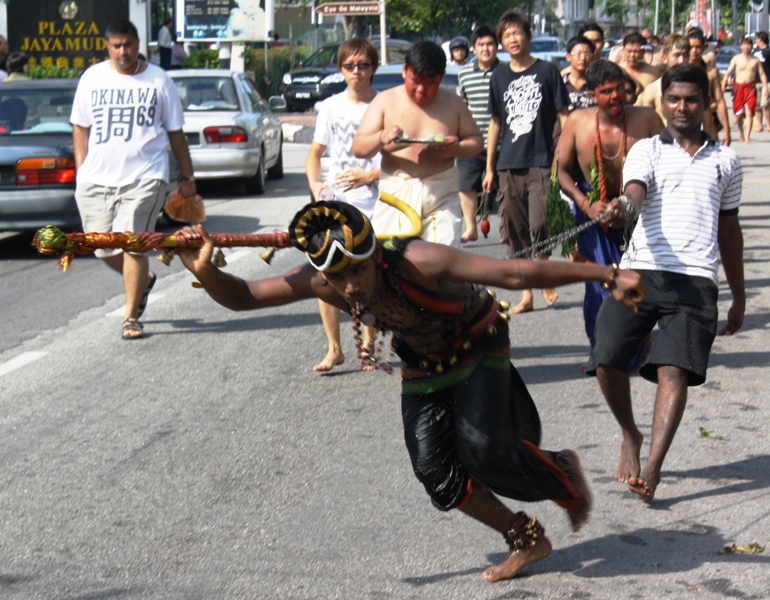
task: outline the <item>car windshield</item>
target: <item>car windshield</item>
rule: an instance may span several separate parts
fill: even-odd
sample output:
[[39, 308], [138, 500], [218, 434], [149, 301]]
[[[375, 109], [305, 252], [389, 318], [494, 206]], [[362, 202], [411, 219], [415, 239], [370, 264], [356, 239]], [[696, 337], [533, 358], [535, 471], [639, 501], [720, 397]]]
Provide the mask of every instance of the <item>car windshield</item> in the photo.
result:
[[557, 52], [560, 50], [558, 40], [553, 40], [533, 39], [530, 43], [530, 52]]
[[5, 91], [0, 87], [0, 135], [31, 135], [51, 133], [72, 133], [72, 128], [70, 120], [75, 89], [34, 89]]
[[338, 46], [322, 47], [302, 63], [302, 67], [314, 67], [337, 66], [337, 52]]
[[184, 112], [219, 111], [234, 111], [239, 109], [238, 99], [233, 80], [226, 77], [174, 77], [173, 80], [183, 105]]

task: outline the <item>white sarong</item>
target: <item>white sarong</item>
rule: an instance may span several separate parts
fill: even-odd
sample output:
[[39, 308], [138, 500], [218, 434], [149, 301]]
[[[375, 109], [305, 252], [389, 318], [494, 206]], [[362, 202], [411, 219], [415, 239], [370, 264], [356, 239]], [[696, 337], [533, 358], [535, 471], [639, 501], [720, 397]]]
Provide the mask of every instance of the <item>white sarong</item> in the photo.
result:
[[[381, 171], [379, 186], [380, 192], [385, 192], [407, 203], [421, 216], [423, 224], [421, 238], [426, 241], [457, 247], [460, 245], [462, 217], [459, 192], [459, 173], [455, 166], [426, 178], [413, 178], [402, 171], [392, 174]], [[412, 227], [407, 217], [399, 210], [382, 202], [376, 202], [372, 222], [375, 232], [386, 234], [401, 234], [408, 233]]]

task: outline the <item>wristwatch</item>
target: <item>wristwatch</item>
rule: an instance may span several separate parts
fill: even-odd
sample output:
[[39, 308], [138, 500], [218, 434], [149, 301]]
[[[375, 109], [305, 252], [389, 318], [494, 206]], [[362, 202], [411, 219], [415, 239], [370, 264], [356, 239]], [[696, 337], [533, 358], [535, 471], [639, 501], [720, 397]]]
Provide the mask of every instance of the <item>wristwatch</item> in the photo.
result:
[[195, 182], [196, 180], [194, 175], [192, 175], [188, 178], [186, 178], [182, 177], [181, 180], [183, 182]]

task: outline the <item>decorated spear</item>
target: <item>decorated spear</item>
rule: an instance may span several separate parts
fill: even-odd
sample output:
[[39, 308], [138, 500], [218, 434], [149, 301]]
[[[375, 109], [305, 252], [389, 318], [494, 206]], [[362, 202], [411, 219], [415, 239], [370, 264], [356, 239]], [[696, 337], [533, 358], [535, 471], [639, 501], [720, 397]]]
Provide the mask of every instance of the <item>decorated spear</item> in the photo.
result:
[[[199, 248], [204, 242], [199, 239], [189, 239], [171, 234], [156, 232], [71, 233], [66, 234], [54, 226], [47, 226], [37, 231], [32, 243], [42, 255], [59, 254], [62, 271], [67, 271], [75, 254], [91, 254], [97, 249], [118, 249], [135, 253], [143, 253], [155, 250], [165, 251], [159, 258], [168, 266], [177, 248]], [[272, 249], [261, 256], [269, 263], [275, 250], [291, 246], [287, 232], [244, 234], [214, 233], [209, 235], [217, 248], [248, 247], [266, 247]], [[421, 218], [413, 208], [403, 201], [389, 194], [382, 192], [379, 199], [404, 213], [413, 228], [407, 234], [378, 234], [376, 239], [385, 240], [397, 237], [406, 237], [419, 236], [422, 228]], [[223, 261], [217, 266], [223, 266]]]

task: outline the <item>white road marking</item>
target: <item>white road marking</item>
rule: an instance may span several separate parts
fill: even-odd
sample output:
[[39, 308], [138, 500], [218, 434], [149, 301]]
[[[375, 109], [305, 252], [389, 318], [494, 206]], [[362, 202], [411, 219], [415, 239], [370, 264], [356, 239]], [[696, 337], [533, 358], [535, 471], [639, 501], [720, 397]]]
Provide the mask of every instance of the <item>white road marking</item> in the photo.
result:
[[1, 377], [44, 356], [48, 355], [48, 352], [42, 351], [29, 351], [21, 354], [11, 359], [0, 365], [0, 377]]

